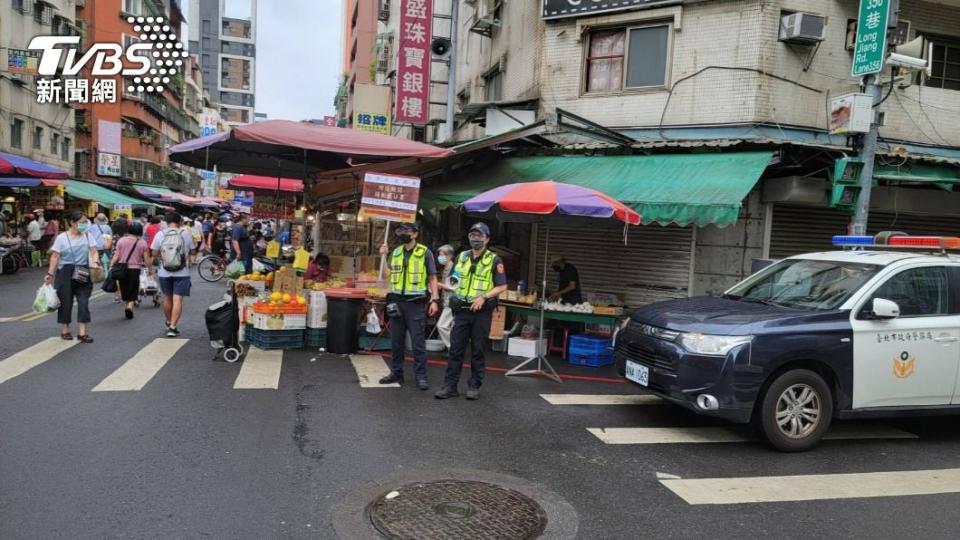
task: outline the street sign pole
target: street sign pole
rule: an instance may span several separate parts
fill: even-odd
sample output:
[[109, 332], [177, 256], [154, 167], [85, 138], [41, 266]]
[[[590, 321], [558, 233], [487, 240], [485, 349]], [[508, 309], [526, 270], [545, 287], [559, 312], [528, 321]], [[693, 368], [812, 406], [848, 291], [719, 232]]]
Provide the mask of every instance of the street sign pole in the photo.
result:
[[874, 119], [871, 123], [870, 131], [864, 135], [863, 144], [860, 154], [860, 158], [863, 164], [858, 182], [859, 190], [855, 214], [851, 226], [851, 235], [866, 235], [873, 180], [874, 162], [878, 137], [877, 107], [881, 99], [881, 88], [879, 84], [879, 74], [866, 76], [864, 80], [866, 93], [871, 96], [874, 109]]
[[878, 135], [878, 118], [877, 109], [881, 99], [881, 91], [879, 79], [886, 55], [888, 26], [890, 17], [891, 0], [860, 0], [856, 39], [851, 72], [854, 77], [862, 76], [865, 92], [871, 96], [874, 110], [869, 132], [865, 134], [860, 152], [860, 158], [863, 164], [858, 183], [859, 188], [855, 215], [851, 223], [850, 233], [854, 235], [862, 235], [866, 233], [873, 179], [874, 162]]

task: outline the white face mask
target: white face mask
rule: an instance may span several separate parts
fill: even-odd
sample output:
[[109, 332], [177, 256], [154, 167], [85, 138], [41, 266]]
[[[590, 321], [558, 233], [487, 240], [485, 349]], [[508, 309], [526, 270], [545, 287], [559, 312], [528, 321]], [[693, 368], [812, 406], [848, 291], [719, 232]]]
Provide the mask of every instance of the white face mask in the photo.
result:
[[446, 265], [448, 261], [448, 259], [445, 255], [442, 255], [438, 256], [437, 260], [440, 265]]

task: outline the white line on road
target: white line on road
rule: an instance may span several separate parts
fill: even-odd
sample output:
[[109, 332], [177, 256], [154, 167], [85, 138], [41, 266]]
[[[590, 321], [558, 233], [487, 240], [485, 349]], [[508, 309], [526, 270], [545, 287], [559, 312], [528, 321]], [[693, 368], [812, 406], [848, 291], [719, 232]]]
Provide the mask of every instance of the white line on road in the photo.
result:
[[373, 355], [350, 355], [350, 358], [358, 377], [361, 388], [376, 388], [399, 387], [399, 383], [387, 384], [379, 384], [379, 379], [390, 374], [390, 371], [382, 357]]
[[239, 373], [234, 384], [234, 389], [278, 389], [282, 365], [283, 350], [264, 350], [251, 346], [244, 359]]
[[[722, 443], [750, 441], [752, 438], [732, 429], [721, 427], [664, 428], [656, 427], [652, 428], [587, 428], [588, 431], [607, 444], [667, 444], [690, 443]], [[823, 438], [830, 440], [855, 439], [915, 439], [917, 435], [883, 425], [860, 425], [843, 424], [832, 427]]]
[[0, 361], [0, 384], [17, 376], [41, 364], [77, 344], [78, 342], [73, 340], [67, 341], [57, 337], [51, 337]]
[[608, 394], [604, 395], [576, 394], [541, 394], [541, 397], [553, 405], [635, 405], [662, 404], [664, 400], [652, 395], [638, 394], [622, 395]]
[[140, 391], [179, 350], [189, 339], [180, 339], [158, 338], [142, 349], [91, 390], [95, 392], [102, 391]]
[[881, 497], [960, 493], [960, 469], [944, 469], [888, 472], [758, 477], [690, 479], [660, 479], [661, 483], [691, 505], [716, 504], [732, 504]]

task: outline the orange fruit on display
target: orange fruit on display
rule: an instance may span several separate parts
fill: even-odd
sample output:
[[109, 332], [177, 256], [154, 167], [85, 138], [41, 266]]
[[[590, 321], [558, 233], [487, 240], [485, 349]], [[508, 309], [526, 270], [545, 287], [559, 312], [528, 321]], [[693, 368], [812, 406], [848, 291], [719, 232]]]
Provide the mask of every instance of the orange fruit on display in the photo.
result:
[[282, 300], [287, 303], [289, 303], [292, 297], [291, 296], [289, 293], [284, 293], [282, 296]]

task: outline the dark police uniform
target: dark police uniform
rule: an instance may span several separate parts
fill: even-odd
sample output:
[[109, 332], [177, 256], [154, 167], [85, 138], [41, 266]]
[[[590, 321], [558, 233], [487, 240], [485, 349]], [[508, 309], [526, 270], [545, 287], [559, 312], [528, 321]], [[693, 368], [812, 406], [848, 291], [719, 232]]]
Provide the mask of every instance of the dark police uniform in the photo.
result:
[[413, 349], [415, 374], [418, 381], [427, 379], [425, 335], [426, 321], [426, 303], [429, 299], [429, 277], [437, 274], [434, 256], [430, 250], [423, 245], [418, 243], [413, 249], [407, 250], [402, 245], [395, 248], [390, 257], [390, 274], [391, 292], [387, 300], [397, 304], [400, 316], [390, 318], [391, 340], [391, 373], [396, 376], [402, 376], [403, 370], [406, 334], [409, 330]]

